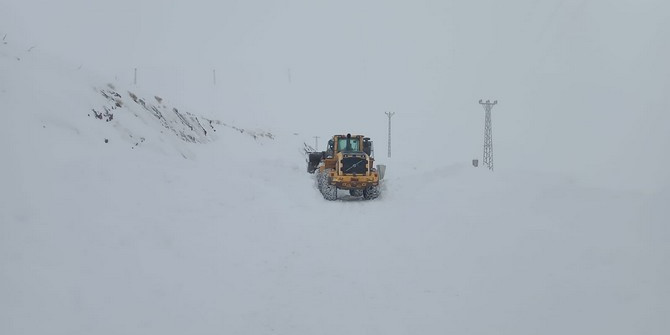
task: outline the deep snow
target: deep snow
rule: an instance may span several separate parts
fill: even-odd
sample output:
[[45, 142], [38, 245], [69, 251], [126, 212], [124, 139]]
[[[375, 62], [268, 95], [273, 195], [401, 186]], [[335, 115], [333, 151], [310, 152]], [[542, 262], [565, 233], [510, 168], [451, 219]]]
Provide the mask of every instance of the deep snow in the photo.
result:
[[[270, 118], [267, 125], [244, 108], [220, 110], [218, 99], [173, 103], [159, 85], [131, 85], [94, 72], [12, 39], [0, 46], [0, 138], [3, 144], [0, 186], [0, 334], [446, 334], [666, 334], [670, 328], [670, 282], [667, 173], [657, 184], [585, 182], [585, 176], [539, 169], [531, 162], [510, 168], [501, 163], [494, 173], [471, 167], [456, 126], [447, 131], [438, 122], [398, 115], [393, 159], [385, 158], [385, 121], [359, 123], [352, 131], [375, 135], [377, 159], [389, 166], [382, 196], [374, 201], [324, 201], [307, 173], [302, 148], [319, 131], [342, 132], [350, 129], [327, 129], [320, 118]], [[173, 108], [203, 120], [216, 120], [198, 143], [189, 143], [130, 98], [129, 91], [170, 112]], [[112, 103], [99, 93], [111, 84], [124, 101], [109, 122], [95, 118], [92, 112]], [[471, 113], [481, 113], [473, 101]], [[190, 131], [176, 119], [179, 130]], [[201, 97], [218, 92], [200, 91]]]

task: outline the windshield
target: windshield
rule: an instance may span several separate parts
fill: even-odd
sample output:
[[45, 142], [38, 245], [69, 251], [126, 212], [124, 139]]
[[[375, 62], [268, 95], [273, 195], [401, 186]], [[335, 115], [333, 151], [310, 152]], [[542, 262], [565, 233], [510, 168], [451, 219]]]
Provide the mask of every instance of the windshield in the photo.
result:
[[349, 141], [349, 147], [347, 147], [347, 138], [339, 138], [338, 141], [338, 151], [361, 151], [358, 138], [351, 138]]

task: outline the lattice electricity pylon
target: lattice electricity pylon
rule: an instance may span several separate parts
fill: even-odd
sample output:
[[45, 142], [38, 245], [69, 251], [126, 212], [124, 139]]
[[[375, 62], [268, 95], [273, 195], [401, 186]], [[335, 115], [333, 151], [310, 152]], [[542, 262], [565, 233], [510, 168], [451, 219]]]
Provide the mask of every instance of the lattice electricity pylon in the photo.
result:
[[484, 103], [480, 98], [479, 103], [485, 108], [485, 120], [483, 158], [483, 164], [491, 170], [493, 171], [493, 154], [492, 135], [491, 114], [491, 110], [493, 106], [497, 104], [497, 99], [492, 104], [489, 99]]
[[385, 113], [388, 117], [388, 156], [390, 159], [391, 155], [391, 119], [394, 114], [395, 116], [395, 112], [385, 112]]

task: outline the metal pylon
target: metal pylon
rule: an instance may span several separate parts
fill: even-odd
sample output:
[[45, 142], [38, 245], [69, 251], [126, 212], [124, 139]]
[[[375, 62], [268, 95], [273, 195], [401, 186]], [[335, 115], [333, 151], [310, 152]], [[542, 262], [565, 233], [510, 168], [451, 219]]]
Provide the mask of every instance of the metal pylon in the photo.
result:
[[385, 113], [388, 117], [388, 156], [390, 159], [391, 155], [391, 119], [394, 114], [395, 116], [395, 112], [385, 112]]
[[485, 108], [485, 120], [484, 137], [483, 160], [483, 164], [491, 170], [493, 171], [493, 153], [492, 136], [491, 113], [492, 107], [497, 104], [497, 100], [492, 103], [488, 100], [484, 103], [480, 98], [479, 103]]

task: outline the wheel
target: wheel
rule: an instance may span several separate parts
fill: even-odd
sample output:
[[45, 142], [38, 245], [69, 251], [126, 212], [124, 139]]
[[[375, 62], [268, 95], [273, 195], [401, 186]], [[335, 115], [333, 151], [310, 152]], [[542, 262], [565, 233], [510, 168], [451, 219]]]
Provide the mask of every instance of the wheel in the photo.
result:
[[363, 196], [363, 190], [361, 189], [353, 189], [349, 190], [350, 195], [353, 196], [358, 197]]
[[337, 187], [328, 183], [327, 183], [322, 186], [321, 191], [322, 194], [326, 200], [332, 201], [337, 199]]
[[317, 187], [320, 191], [322, 189], [323, 185], [324, 184], [327, 177], [326, 174], [320, 171], [318, 171], [316, 177]]
[[317, 177], [318, 187], [320, 191], [326, 200], [332, 201], [337, 199], [337, 187], [331, 184], [329, 176], [329, 170], [325, 170], [323, 173], [319, 173]]
[[364, 199], [369, 200], [375, 199], [380, 195], [380, 191], [378, 187], [379, 186], [371, 186], [363, 190], [363, 195]]

